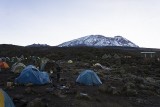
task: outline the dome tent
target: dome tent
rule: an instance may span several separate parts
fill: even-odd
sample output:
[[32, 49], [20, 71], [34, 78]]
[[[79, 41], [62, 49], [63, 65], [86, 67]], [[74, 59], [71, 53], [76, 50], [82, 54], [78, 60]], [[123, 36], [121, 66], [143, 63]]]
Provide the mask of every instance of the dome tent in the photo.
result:
[[18, 62], [14, 64], [13, 63], [11, 70], [11, 71], [15, 73], [20, 73], [26, 66], [22, 63]]
[[70, 64], [74, 62], [72, 60], [68, 60], [69, 65]]
[[96, 73], [94, 71], [90, 70], [86, 70], [84, 71], [80, 74], [76, 80], [76, 82], [84, 85], [101, 85], [102, 83], [100, 79]]
[[15, 107], [13, 101], [12, 103], [12, 99], [8, 96], [8, 94], [1, 89], [0, 90], [0, 107]]
[[40, 85], [44, 84], [49, 83], [51, 82], [49, 78], [49, 76], [47, 72], [42, 72], [38, 70], [35, 66], [31, 65], [30, 65], [26, 67], [25, 67], [18, 78], [15, 79], [15, 83], [24, 84], [32, 83], [35, 84]]
[[0, 61], [0, 68], [3, 69], [9, 69], [9, 66], [6, 62]]

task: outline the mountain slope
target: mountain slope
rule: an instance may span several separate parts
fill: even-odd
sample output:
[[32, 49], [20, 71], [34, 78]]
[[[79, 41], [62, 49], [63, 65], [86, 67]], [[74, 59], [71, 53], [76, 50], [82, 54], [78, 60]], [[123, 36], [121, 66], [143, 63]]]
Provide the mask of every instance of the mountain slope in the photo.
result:
[[100, 35], [89, 35], [91, 36], [87, 36], [76, 39], [66, 42], [65, 42], [57, 46], [60, 47], [65, 47], [80, 46], [94, 46], [98, 47], [107, 46], [117, 46], [132, 47], [138, 47], [137, 45], [130, 41], [126, 39], [121, 36], [116, 36], [112, 38], [113, 37], [107, 37]]

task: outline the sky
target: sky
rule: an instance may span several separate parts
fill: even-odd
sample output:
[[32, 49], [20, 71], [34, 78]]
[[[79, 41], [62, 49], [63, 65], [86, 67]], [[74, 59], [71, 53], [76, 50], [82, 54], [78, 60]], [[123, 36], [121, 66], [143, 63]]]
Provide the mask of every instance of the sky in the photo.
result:
[[23, 46], [30, 45], [34, 43], [38, 44], [47, 44], [53, 46], [55, 46], [67, 41], [85, 36], [92, 35], [103, 35], [107, 37], [113, 37], [119, 35], [131, 41], [140, 47], [153, 48], [160, 48], [160, 43], [158, 38], [160, 37], [160, 0], [0, 0], [0, 44], [11, 44]]

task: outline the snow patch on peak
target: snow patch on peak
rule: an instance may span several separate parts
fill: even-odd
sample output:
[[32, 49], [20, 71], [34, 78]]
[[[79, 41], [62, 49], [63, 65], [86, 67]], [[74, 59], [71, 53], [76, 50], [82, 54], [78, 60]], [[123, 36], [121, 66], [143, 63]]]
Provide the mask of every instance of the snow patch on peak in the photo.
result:
[[129, 41], [127, 39], [121, 36], [114, 36], [114, 39], [117, 40], [124, 40]]
[[135, 47], [139, 47], [133, 43], [125, 38], [124, 38], [121, 36], [116, 36], [112, 38], [113, 37], [106, 37], [102, 35], [89, 35], [91, 36], [87, 36], [76, 39], [66, 42], [63, 43], [57, 46], [61, 47], [65, 47], [76, 46], [100, 46], [98, 47], [103, 46], [120, 46]]

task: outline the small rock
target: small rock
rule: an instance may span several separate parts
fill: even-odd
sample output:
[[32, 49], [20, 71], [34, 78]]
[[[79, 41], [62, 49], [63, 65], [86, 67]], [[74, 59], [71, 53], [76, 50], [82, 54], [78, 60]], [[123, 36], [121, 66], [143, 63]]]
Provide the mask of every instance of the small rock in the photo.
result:
[[146, 80], [151, 83], [155, 83], [155, 80], [153, 78], [149, 77], [147, 77]]
[[140, 85], [139, 83], [138, 88], [142, 89], [146, 89], [145, 85], [141, 84]]
[[27, 87], [25, 90], [25, 93], [30, 94], [32, 93], [32, 91], [31, 87]]
[[139, 93], [135, 90], [133, 89], [127, 89], [126, 91], [126, 95], [129, 96], [135, 96]]
[[29, 83], [25, 85], [28, 86], [26, 87], [33, 86], [33, 83]]
[[89, 97], [87, 93], [78, 93], [76, 96], [77, 99], [86, 100], [91, 100], [91, 99], [90, 95]]
[[46, 92], [49, 93], [53, 92], [54, 90], [54, 88], [46, 88]]
[[37, 98], [33, 100], [27, 104], [27, 107], [46, 107], [46, 105], [42, 102], [40, 98]]
[[18, 100], [22, 99], [24, 96], [19, 94], [15, 94], [17, 95], [13, 96], [13, 99]]
[[157, 94], [159, 94], [160, 96], [160, 89], [158, 89], [156, 90]]

